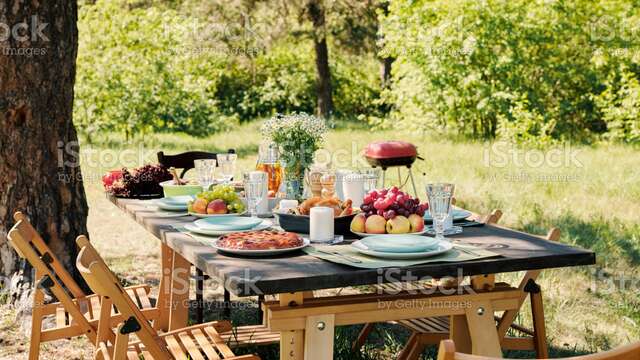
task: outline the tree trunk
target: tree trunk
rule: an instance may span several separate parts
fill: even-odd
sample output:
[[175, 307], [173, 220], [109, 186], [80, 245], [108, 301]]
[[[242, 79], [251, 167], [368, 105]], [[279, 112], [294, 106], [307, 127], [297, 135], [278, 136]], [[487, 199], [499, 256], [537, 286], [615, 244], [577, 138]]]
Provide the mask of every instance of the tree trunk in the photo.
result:
[[381, 60], [380, 73], [380, 77], [382, 88], [385, 89], [390, 87], [391, 77], [391, 73], [392, 65], [395, 60], [395, 58], [390, 57], [386, 57], [382, 59]]
[[0, 276], [10, 281], [12, 303], [22, 303], [30, 290], [31, 268], [21, 266], [16, 255], [7, 240], [7, 232], [14, 223], [13, 213], [19, 210], [28, 215], [34, 226], [72, 275], [78, 279], [74, 264], [77, 251], [74, 240], [77, 235], [86, 233], [86, 219], [88, 210], [79, 163], [77, 135], [72, 122], [72, 110], [74, 94], [75, 66], [78, 44], [76, 0], [29, 0], [17, 1], [1, 0], [0, 5]]
[[331, 83], [331, 76], [328, 59], [329, 57], [326, 38], [325, 19], [325, 14], [322, 0], [309, 0], [307, 4], [307, 10], [309, 17], [313, 24], [313, 36], [316, 59], [316, 66], [317, 72], [316, 76], [317, 96], [317, 115], [321, 116], [325, 118], [329, 118], [333, 110], [332, 92]]

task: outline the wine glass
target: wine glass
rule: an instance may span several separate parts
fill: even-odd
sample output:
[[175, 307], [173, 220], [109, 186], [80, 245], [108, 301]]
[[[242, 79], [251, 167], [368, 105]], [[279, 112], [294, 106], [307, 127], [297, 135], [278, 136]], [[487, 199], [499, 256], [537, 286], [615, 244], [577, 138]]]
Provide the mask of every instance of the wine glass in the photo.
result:
[[237, 154], [229, 153], [223, 154], [217, 154], [217, 157], [219, 168], [223, 183], [227, 184], [231, 182], [235, 172], [235, 167], [237, 158]]
[[208, 190], [210, 186], [214, 183], [215, 176], [216, 160], [214, 159], [197, 159], [193, 161], [196, 172], [197, 179], [200, 185], [202, 185], [205, 190]]
[[454, 194], [455, 184], [445, 183], [426, 184], [426, 190], [429, 203], [429, 210], [433, 219], [434, 230], [436, 234], [436, 239], [440, 240], [444, 240], [444, 223], [449, 214], [451, 206], [451, 201]]
[[257, 216], [257, 205], [263, 200], [263, 196], [265, 183], [260, 180], [248, 180], [244, 182], [245, 193], [247, 200], [250, 214], [253, 218]]

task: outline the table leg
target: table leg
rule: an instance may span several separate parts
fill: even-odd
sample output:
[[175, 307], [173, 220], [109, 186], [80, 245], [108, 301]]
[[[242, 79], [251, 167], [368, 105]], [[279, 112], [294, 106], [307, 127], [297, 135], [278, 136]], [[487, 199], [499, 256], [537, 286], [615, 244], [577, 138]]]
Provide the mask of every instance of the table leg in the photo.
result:
[[454, 342], [456, 346], [456, 351], [464, 353], [472, 353], [472, 348], [470, 335], [466, 317], [465, 315], [451, 315], [450, 318], [450, 337]]
[[470, 307], [466, 309], [466, 317], [472, 348], [471, 354], [497, 358], [502, 358], [502, 353], [496, 323], [494, 317], [494, 311], [490, 301], [477, 301]]
[[164, 332], [168, 331], [169, 325], [169, 318], [171, 306], [171, 277], [173, 262], [173, 251], [165, 244], [161, 242], [161, 274], [158, 297], [156, 306], [158, 309], [158, 318], [154, 322], [154, 329], [164, 331]]
[[311, 316], [307, 317], [305, 329], [304, 352], [304, 360], [329, 360], [333, 359], [333, 355], [335, 330], [335, 314], [327, 314], [325, 315]]
[[171, 307], [169, 323], [169, 330], [173, 330], [186, 327], [188, 323], [189, 301], [189, 294], [190, 286], [189, 277], [191, 265], [186, 259], [176, 252], [174, 250], [173, 255], [173, 267], [171, 275]]
[[[304, 331], [300, 330], [294, 331], [281, 331], [280, 348], [280, 360], [304, 360], [304, 349], [305, 351], [304, 342], [305, 340]], [[304, 300], [304, 294], [301, 292], [295, 293], [279, 294], [279, 301], [281, 306], [292, 306], [301, 305]]]

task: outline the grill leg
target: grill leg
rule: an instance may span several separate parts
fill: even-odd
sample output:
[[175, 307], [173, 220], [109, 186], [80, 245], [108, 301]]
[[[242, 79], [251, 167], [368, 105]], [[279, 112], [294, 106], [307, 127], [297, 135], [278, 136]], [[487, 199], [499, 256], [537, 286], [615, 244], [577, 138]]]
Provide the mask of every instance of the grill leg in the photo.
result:
[[410, 167], [408, 170], [410, 179], [411, 181], [414, 192], [414, 196], [417, 197], [418, 197], [418, 194], [414, 179], [413, 175], [412, 174], [412, 170]]
[[225, 318], [229, 319], [231, 315], [231, 307], [230, 292], [224, 288], [223, 312], [223, 314]]

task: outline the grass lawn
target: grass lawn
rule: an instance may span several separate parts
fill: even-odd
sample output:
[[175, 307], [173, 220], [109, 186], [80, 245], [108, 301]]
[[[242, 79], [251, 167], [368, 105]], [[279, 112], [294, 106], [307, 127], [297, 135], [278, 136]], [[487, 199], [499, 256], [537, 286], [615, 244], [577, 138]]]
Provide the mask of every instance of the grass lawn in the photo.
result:
[[[640, 338], [640, 227], [640, 149], [625, 146], [603, 145], [595, 147], [562, 147], [544, 150], [516, 148], [506, 143], [459, 142], [418, 133], [404, 133], [342, 128], [328, 134], [325, 152], [319, 153], [319, 161], [330, 161], [337, 168], [366, 166], [359, 152], [370, 141], [386, 139], [402, 139], [416, 144], [424, 161], [417, 161], [414, 167], [420, 197], [424, 197], [423, 183], [433, 181], [449, 181], [457, 184], [456, 195], [460, 205], [476, 212], [485, 213], [497, 208], [505, 212], [500, 224], [543, 235], [553, 225], [563, 230], [560, 241], [596, 250], [598, 266], [545, 271], [539, 280], [544, 292], [548, 334], [554, 357], [603, 350]], [[240, 155], [238, 171], [254, 166], [260, 137], [256, 123], [229, 132], [205, 138], [193, 138], [180, 135], [149, 135], [144, 140], [144, 145], [123, 143], [121, 136], [101, 137], [99, 146], [83, 144], [83, 172], [90, 209], [89, 228], [91, 238], [115, 271], [129, 283], [146, 282], [157, 286], [159, 263], [157, 240], [124, 215], [104, 198], [99, 177], [105, 170], [123, 165], [136, 166], [142, 161], [155, 161], [155, 152], [162, 149], [170, 153], [193, 149], [215, 151], [235, 147]], [[385, 326], [375, 333], [361, 356], [365, 358], [393, 358], [407, 334], [395, 327]], [[17, 354], [25, 343], [9, 319], [12, 315], [5, 305], [0, 331], [14, 334], [0, 346], [0, 358], [26, 358], [25, 354]], [[353, 326], [337, 330], [336, 356], [343, 359], [355, 358], [347, 348], [359, 330]], [[43, 352], [43, 359], [59, 357], [61, 349], [68, 348], [71, 355], [90, 345], [83, 340], [69, 343], [63, 341], [47, 346], [52, 353]], [[236, 324], [255, 320], [255, 310], [234, 311]], [[214, 306], [221, 297], [221, 289], [209, 289], [206, 295]], [[261, 350], [263, 358], [275, 358], [276, 349]], [[521, 274], [503, 274], [502, 278], [516, 280]], [[528, 325], [530, 317], [525, 313], [518, 321]], [[397, 183], [397, 177], [392, 170], [389, 177]], [[214, 319], [218, 312], [212, 311], [207, 316]], [[513, 356], [531, 356], [531, 354], [509, 354]], [[67, 357], [82, 358], [82, 354]], [[426, 357], [434, 357], [432, 350]]]

